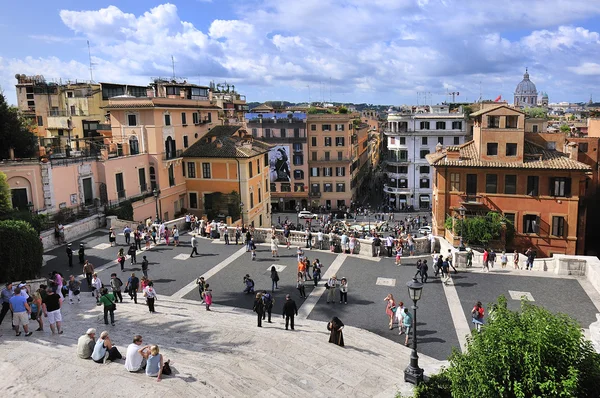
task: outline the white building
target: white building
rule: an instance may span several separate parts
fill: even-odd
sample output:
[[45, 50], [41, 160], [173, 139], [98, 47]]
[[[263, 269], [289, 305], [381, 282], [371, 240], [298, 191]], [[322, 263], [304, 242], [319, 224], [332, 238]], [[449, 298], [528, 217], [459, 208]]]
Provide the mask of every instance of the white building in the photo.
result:
[[425, 157], [429, 153], [435, 152], [438, 143], [445, 147], [463, 144], [465, 140], [466, 130], [466, 121], [463, 111], [450, 113], [448, 105], [429, 106], [406, 108], [400, 111], [389, 114], [385, 133], [387, 145], [384, 168], [387, 178], [384, 187], [384, 196], [391, 207], [400, 210], [411, 206], [415, 209], [429, 209], [432, 195], [432, 171]]

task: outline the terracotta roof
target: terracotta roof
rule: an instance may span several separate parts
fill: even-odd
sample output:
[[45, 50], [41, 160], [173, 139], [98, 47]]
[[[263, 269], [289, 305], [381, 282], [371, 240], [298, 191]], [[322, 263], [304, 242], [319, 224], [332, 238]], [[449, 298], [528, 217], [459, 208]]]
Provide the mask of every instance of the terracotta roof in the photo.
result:
[[506, 108], [510, 110], [518, 112], [524, 114], [524, 112], [514, 108], [512, 108], [504, 104], [493, 107], [481, 109], [478, 111], [474, 112], [470, 114], [470, 117], [474, 117], [482, 115], [491, 111], [496, 110], [502, 108]]
[[265, 111], [272, 111], [275, 109], [265, 103], [264, 103], [252, 108], [251, 112]]
[[242, 126], [216, 126], [203, 137], [183, 152], [183, 158], [249, 158], [266, 153], [273, 147], [271, 145], [255, 139], [245, 134], [241, 138], [238, 131]]
[[[564, 153], [557, 151], [549, 151], [525, 139], [524, 158], [523, 162], [489, 161], [481, 160], [478, 155], [476, 150], [474, 140], [458, 146], [450, 146], [441, 152], [437, 152], [427, 155], [426, 158], [431, 165], [438, 167], [460, 167], [503, 168], [540, 169], [573, 170], [591, 171], [590, 166], [575, 160], [571, 159]], [[450, 151], [459, 151], [461, 156], [457, 159], [448, 159], [446, 153]]]

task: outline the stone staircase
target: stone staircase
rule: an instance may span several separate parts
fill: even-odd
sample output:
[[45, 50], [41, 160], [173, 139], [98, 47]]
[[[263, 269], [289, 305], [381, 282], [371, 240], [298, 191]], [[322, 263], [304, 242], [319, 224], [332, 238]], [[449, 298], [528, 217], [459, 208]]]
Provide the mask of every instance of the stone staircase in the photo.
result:
[[[159, 297], [156, 314], [150, 314], [144, 305], [127, 301], [117, 306], [115, 327], [104, 325], [102, 311], [88, 294], [83, 294], [83, 303], [63, 306], [64, 334], [59, 336], [38, 332], [28, 338], [14, 336], [5, 321], [1, 328], [0, 369], [6, 382], [0, 386], [0, 390], [19, 396], [48, 396], [58, 394], [72, 396], [126, 396], [131, 397], [163, 394], [173, 396], [199, 395], [215, 397], [244, 397], [248, 396], [275, 397], [304, 397], [307, 393], [322, 397], [344, 396], [357, 397], [394, 397], [395, 393], [411, 394], [412, 386], [403, 382], [403, 370], [409, 362], [410, 349], [364, 330], [346, 326], [344, 332], [346, 347], [342, 348], [328, 343], [328, 332], [325, 323], [311, 320], [298, 320], [295, 331], [285, 331], [282, 316], [273, 314], [273, 324], [264, 323], [262, 328], [256, 328], [256, 317], [248, 310], [214, 305], [209, 313], [195, 301]], [[121, 361], [104, 365], [76, 357], [77, 338], [89, 327], [97, 328], [97, 333], [108, 330], [114, 344], [124, 353], [134, 334], [141, 334], [146, 344], [158, 344], [164, 356], [173, 361], [173, 374], [159, 383], [143, 374], [132, 374], [125, 371]], [[443, 363], [434, 359], [421, 355], [420, 364], [428, 374], [435, 373]]]

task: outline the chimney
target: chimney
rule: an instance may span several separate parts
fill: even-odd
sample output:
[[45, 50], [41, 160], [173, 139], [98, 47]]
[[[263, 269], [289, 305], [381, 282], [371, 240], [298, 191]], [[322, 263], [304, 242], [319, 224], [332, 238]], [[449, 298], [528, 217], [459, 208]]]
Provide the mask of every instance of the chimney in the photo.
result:
[[448, 147], [446, 151], [446, 159], [451, 160], [459, 160], [460, 158], [460, 149], [456, 146], [452, 146], [454, 147]]
[[566, 146], [566, 152], [570, 159], [577, 160], [578, 156], [578, 143], [574, 142], [569, 142]]

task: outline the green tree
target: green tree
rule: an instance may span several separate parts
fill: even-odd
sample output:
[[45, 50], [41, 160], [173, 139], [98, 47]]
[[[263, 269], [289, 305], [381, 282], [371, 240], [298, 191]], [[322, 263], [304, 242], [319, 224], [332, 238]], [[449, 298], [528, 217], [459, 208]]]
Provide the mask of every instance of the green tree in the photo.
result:
[[547, 109], [540, 107], [534, 107], [532, 108], [526, 108], [522, 111], [525, 112], [526, 116], [530, 118], [547, 118]]
[[38, 145], [37, 137], [27, 129], [24, 122], [20, 117], [17, 109], [8, 105], [3, 94], [0, 93], [0, 159], [4, 159], [9, 158], [10, 148], [14, 149], [15, 157], [22, 158], [31, 157], [35, 155]]
[[[484, 216], [471, 216], [464, 219], [456, 219], [454, 222], [454, 229], [457, 235], [462, 236], [465, 243], [473, 245], [486, 245], [491, 241], [500, 239], [503, 223], [506, 225], [507, 234], [506, 239], [507, 244], [510, 244], [514, 235], [514, 226], [503, 216], [496, 212], [489, 212]], [[446, 217], [445, 224], [445, 228], [452, 230], [453, 222], [451, 215]]]
[[0, 214], [9, 212], [12, 208], [12, 196], [10, 188], [8, 184], [6, 174], [0, 171]]
[[564, 124], [560, 125], [560, 128], [559, 128], [561, 132], [565, 133], [569, 133], [571, 131], [570, 126], [566, 124]]
[[38, 232], [27, 222], [16, 220], [5, 220], [0, 222], [0, 257], [0, 281], [4, 282], [21, 280], [34, 278], [40, 275], [42, 264], [43, 247], [40, 241]]
[[492, 305], [493, 313], [488, 306], [488, 319], [481, 333], [474, 332], [469, 339], [464, 354], [455, 349], [449, 359], [449, 366], [434, 378], [416, 389], [416, 397], [453, 397], [457, 398], [486, 397], [492, 398], [509, 397], [600, 397], [600, 392], [597, 387], [600, 383], [600, 355], [594, 351], [591, 342], [585, 339], [581, 327], [575, 320], [564, 314], [556, 314], [523, 300], [520, 311], [512, 311], [507, 308], [507, 299], [500, 295], [497, 304]]

